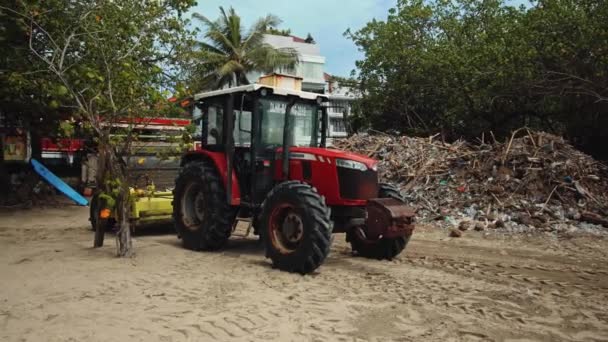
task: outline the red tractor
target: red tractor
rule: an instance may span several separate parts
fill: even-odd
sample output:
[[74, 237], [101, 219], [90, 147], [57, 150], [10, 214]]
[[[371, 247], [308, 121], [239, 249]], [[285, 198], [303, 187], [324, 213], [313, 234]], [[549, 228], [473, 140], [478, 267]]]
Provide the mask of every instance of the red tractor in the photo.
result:
[[201, 148], [186, 154], [182, 160], [174, 191], [173, 215], [177, 231], [185, 247], [194, 250], [217, 250], [226, 243], [239, 221], [245, 221], [264, 242], [267, 255], [278, 269], [304, 274], [312, 272], [321, 265], [329, 253], [333, 233], [345, 233], [354, 251], [362, 256], [380, 259], [392, 259], [404, 249], [414, 229], [414, 211], [406, 205], [397, 188], [387, 184], [378, 183], [377, 161], [357, 154], [325, 148], [328, 118], [325, 95], [254, 84], [199, 94], [194, 97], [194, 117], [200, 117]]

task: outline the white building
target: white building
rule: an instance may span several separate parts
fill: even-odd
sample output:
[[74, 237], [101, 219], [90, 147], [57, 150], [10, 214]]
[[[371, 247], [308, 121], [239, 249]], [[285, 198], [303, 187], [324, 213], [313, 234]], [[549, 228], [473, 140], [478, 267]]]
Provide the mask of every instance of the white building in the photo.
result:
[[[276, 73], [295, 76], [302, 78], [302, 90], [310, 92], [321, 93], [329, 95], [330, 101], [328, 106], [329, 126], [328, 138], [346, 137], [348, 133], [346, 125], [346, 118], [351, 114], [352, 102], [358, 97], [350, 88], [342, 87], [334, 80], [332, 76], [324, 72], [326, 59], [321, 54], [319, 45], [315, 43], [307, 43], [305, 39], [292, 36], [287, 36], [271, 35], [267, 34], [264, 39], [266, 43], [276, 48], [291, 48], [297, 51], [299, 55], [299, 63], [293, 68], [279, 68], [273, 71]], [[263, 74], [259, 72], [252, 72], [247, 75], [249, 80], [253, 81], [259, 79]]]
[[351, 88], [342, 86], [330, 75], [326, 73], [325, 75], [326, 83], [325, 93], [329, 95], [330, 102], [328, 106], [329, 126], [329, 136], [336, 138], [346, 137], [348, 135], [347, 122], [347, 118], [351, 115], [353, 102], [358, 98], [357, 93]]
[[[293, 68], [278, 68], [275, 72], [277, 73], [297, 76], [303, 78], [302, 86], [302, 90], [311, 92], [324, 93], [326, 85], [324, 75], [325, 57], [320, 54], [320, 49], [318, 45], [312, 43], [308, 43], [303, 39], [291, 36], [287, 36], [271, 35], [267, 34], [264, 39], [266, 43], [276, 48], [291, 48], [298, 52], [299, 56], [299, 63]], [[262, 74], [258, 72], [252, 72], [247, 75], [250, 80], [257, 80]]]

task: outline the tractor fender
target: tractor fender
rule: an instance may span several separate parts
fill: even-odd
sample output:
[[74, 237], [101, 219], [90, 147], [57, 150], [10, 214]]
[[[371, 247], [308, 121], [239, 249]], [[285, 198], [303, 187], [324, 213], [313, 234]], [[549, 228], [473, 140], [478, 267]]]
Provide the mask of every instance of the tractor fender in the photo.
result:
[[[223, 183], [225, 188], [227, 188], [227, 162], [225, 154], [221, 152], [215, 152], [204, 150], [197, 150], [195, 151], [191, 151], [185, 154], [182, 158], [180, 164], [181, 167], [191, 162], [195, 161], [206, 160], [211, 162], [214, 164]], [[237, 206], [241, 204], [241, 194], [237, 176], [235, 171], [233, 169], [232, 174], [231, 206]]]

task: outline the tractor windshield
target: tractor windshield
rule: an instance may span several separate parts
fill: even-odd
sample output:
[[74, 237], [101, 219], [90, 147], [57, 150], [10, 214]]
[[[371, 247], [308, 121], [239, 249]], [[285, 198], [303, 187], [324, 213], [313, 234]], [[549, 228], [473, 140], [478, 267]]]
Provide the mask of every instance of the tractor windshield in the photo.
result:
[[[305, 102], [297, 102], [291, 109], [291, 129], [290, 140], [287, 145], [294, 146], [308, 146], [313, 147], [317, 145], [317, 132], [318, 130], [316, 126], [318, 113], [318, 109], [316, 105]], [[262, 109], [262, 119], [261, 138], [262, 146], [268, 147], [275, 146], [282, 146], [286, 111], [289, 102], [287, 100], [265, 99], [261, 99]]]

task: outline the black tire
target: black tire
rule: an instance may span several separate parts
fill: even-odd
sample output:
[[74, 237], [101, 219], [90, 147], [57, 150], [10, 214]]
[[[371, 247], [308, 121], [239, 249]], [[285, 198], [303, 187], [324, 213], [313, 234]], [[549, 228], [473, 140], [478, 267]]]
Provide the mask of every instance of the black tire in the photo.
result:
[[[348, 240], [351, 244], [352, 249], [359, 255], [367, 258], [371, 258], [381, 260], [391, 260], [402, 252], [409, 242], [410, 236], [393, 238], [384, 238], [374, 241], [365, 240], [353, 231], [348, 234]], [[393, 185], [384, 183], [379, 183], [379, 198], [392, 198], [402, 202], [406, 202], [405, 201], [398, 188]]]
[[175, 227], [184, 247], [193, 250], [204, 250], [209, 251], [219, 249], [224, 246], [230, 237], [235, 216], [235, 211], [227, 202], [227, 198], [223, 183], [218, 174], [213, 164], [207, 161], [196, 161], [187, 164], [182, 168], [175, 183], [173, 206], [173, 216]]
[[97, 223], [99, 219], [99, 196], [100, 195], [96, 194], [92, 197], [90, 204], [90, 213], [89, 220], [91, 224], [91, 229], [92, 231], [96, 231]]
[[[297, 181], [287, 181], [275, 186], [267, 196], [262, 206], [262, 211], [259, 221], [261, 237], [265, 244], [266, 256], [272, 260], [274, 267], [284, 271], [306, 274], [311, 273], [319, 267], [329, 254], [332, 238], [332, 229], [333, 225], [330, 218], [330, 209], [326, 206], [324, 198], [317, 193], [316, 189], [307, 184]], [[288, 220], [295, 220], [299, 237], [293, 240], [297, 241], [285, 241], [285, 231]]]
[[[91, 230], [95, 232], [94, 243], [94, 247], [103, 247], [105, 232], [110, 231], [114, 227], [115, 223], [115, 219], [111, 218], [107, 219], [103, 219], [99, 218], [99, 213], [101, 209], [102, 205], [100, 202], [99, 194], [95, 194], [91, 200], [90, 207], [90, 214]], [[101, 229], [96, 228], [99, 224]]]
[[[105, 231], [103, 228], [99, 228], [95, 230], [94, 241], [94, 247], [98, 248], [103, 246], [104, 242], [105, 235]], [[107, 220], [102, 220], [101, 222], [100, 220], [100, 224], [104, 224], [102, 221], [106, 221]]]

